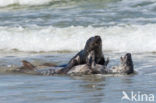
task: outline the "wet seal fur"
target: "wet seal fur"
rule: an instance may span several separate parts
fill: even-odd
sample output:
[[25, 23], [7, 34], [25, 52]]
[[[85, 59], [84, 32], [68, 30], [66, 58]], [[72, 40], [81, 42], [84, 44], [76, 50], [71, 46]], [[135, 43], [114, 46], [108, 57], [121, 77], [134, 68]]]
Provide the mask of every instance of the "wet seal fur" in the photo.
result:
[[88, 56], [86, 61], [88, 62], [85, 64], [79, 65], [72, 67], [70, 71], [67, 72], [67, 74], [72, 75], [82, 75], [97, 74], [105, 74], [106, 73], [106, 69], [109, 62], [109, 61], [108, 57], [107, 60], [104, 61], [106, 61], [104, 65], [98, 64], [96, 64], [95, 57], [95, 52], [93, 51], [91, 51]]
[[[91, 54], [90, 59], [91, 63], [90, 61], [91, 65], [90, 63], [91, 66], [86, 65], [88, 64], [80, 65], [76, 66], [71, 69], [67, 74], [77, 75], [90, 74], [124, 74], [128, 75], [134, 73], [134, 67], [132, 58], [131, 53], [126, 53], [124, 57], [121, 56], [120, 59], [120, 64], [117, 66], [115, 66], [111, 68], [107, 68], [107, 62], [106, 65], [104, 65], [96, 64], [93, 59], [94, 59], [94, 55], [93, 54], [95, 53], [89, 53]], [[108, 59], [107, 61], [109, 61]]]
[[[107, 63], [106, 65], [96, 64], [96, 62], [94, 60], [95, 57], [94, 52], [90, 52], [90, 54], [88, 56], [88, 64], [83, 64], [75, 66], [74, 66], [66, 73], [64, 74], [69, 75], [82, 75], [99, 74], [124, 74], [128, 75], [134, 73], [133, 61], [130, 53], [128, 53], [123, 57], [120, 58], [120, 65], [112, 67], [113, 68], [107, 68]], [[46, 75], [52, 75], [59, 74], [59, 71], [64, 68], [58, 67], [41, 68], [35, 66], [30, 63], [26, 61], [21, 61], [23, 62], [23, 66], [13, 71], [18, 72], [33, 74]]]
[[127, 53], [123, 58], [121, 55], [120, 59], [120, 63], [122, 63], [118, 66], [113, 67], [109, 72], [112, 73], [119, 73], [130, 74], [134, 73], [134, 67], [132, 58], [131, 53]]
[[71, 68], [78, 65], [85, 64], [87, 63], [87, 59], [90, 52], [93, 51], [95, 52], [95, 63], [103, 65], [105, 65], [106, 62], [104, 56], [102, 52], [102, 40], [100, 36], [93, 36], [95, 37], [90, 37], [87, 41], [85, 45], [85, 48], [76, 54], [69, 62], [64, 68], [59, 71], [58, 72], [58, 73], [63, 74], [67, 73], [70, 69], [71, 71]]

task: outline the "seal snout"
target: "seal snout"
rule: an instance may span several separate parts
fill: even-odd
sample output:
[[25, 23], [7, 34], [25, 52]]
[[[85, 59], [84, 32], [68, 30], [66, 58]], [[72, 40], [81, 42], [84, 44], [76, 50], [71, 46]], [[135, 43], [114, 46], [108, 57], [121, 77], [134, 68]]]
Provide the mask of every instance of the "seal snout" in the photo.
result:
[[100, 36], [96, 35], [95, 38], [95, 40], [97, 43], [102, 41], [102, 40]]
[[100, 46], [102, 41], [101, 37], [97, 35], [98, 36], [94, 36], [94, 43], [93, 43], [95, 48], [96, 48]]

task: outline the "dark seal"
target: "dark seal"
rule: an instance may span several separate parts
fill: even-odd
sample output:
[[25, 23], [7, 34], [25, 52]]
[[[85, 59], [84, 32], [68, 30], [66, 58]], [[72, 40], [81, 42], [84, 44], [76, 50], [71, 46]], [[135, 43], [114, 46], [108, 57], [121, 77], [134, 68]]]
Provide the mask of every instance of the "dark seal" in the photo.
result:
[[98, 64], [105, 65], [106, 62], [104, 56], [102, 52], [102, 40], [100, 36], [93, 36], [95, 37], [90, 37], [87, 41], [84, 49], [77, 53], [69, 62], [65, 67], [58, 72], [58, 73], [63, 74], [67, 73], [73, 66], [76, 66], [82, 64], [86, 64], [87, 62], [87, 58], [90, 52], [93, 51], [94, 51], [95, 55], [95, 63]]

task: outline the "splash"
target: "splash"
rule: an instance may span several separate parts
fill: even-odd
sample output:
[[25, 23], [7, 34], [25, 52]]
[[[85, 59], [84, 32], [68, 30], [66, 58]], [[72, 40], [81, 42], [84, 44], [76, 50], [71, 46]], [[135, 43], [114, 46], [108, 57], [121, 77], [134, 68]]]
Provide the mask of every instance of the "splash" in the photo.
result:
[[75, 27], [73, 26], [64, 28], [48, 27], [34, 27], [30, 28], [14, 27], [0, 27], [0, 49], [3, 50], [11, 50], [16, 49], [20, 51], [33, 51], [37, 52], [42, 51], [48, 52], [46, 51], [77, 51], [82, 50], [84, 46], [87, 39], [92, 36], [96, 35], [100, 35], [103, 41], [103, 50], [106, 51], [108, 50], [122, 52], [155, 52], [156, 50], [156, 45], [155, 47], [156, 42], [155, 40], [156, 36], [155, 31], [156, 25], [154, 24], [150, 24], [146, 25], [136, 25], [122, 26], [102, 27], [97, 28], [93, 27], [85, 27], [79, 26]]

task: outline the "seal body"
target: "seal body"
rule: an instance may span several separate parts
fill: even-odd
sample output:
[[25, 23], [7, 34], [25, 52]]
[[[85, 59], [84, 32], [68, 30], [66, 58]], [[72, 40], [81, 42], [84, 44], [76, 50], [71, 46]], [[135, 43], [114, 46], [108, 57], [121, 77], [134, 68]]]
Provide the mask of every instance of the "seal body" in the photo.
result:
[[134, 73], [134, 67], [132, 58], [131, 53], [127, 53], [127, 55], [126, 53], [124, 57], [120, 57], [120, 65], [118, 66], [112, 67], [112, 69], [108, 72], [113, 73], [118, 73], [122, 74], [120, 73], [130, 74]]
[[[120, 58], [121, 62], [120, 60], [120, 65], [110, 68], [107, 68], [107, 65], [96, 64], [94, 60], [94, 52], [90, 52], [90, 53], [87, 58], [87, 62], [86, 64], [82, 64], [75, 66], [74, 66], [66, 73], [63, 74], [68, 75], [82, 75], [99, 74], [130, 74], [134, 73], [133, 63], [132, 58], [130, 53], [128, 53], [123, 57]], [[31, 64], [31, 63], [27, 61], [23, 61], [23, 66], [13, 71], [17, 72], [20, 72], [30, 74], [47, 75], [51, 75], [60, 74], [59, 71], [65, 68], [60, 67], [51, 67], [39, 66], [35, 66]], [[107, 61], [108, 63], [108, 60]]]
[[86, 43], [85, 48], [76, 54], [63, 69], [60, 70], [59, 73], [66, 73], [74, 66], [76, 66], [81, 64], [85, 64], [88, 62], [86, 61], [88, 56], [91, 51], [94, 51], [95, 55], [95, 59], [94, 59], [96, 64], [100, 64], [103, 65], [105, 64], [105, 60], [104, 56], [102, 52], [102, 41], [100, 36], [96, 36], [89, 38]]
[[[94, 53], [91, 52], [89, 55], [90, 58], [89, 59], [90, 63], [89, 61], [89, 66], [88, 64], [84, 64], [76, 66], [74, 66], [71, 70], [66, 73], [69, 74], [77, 75], [90, 74], [130, 74], [134, 73], [134, 70], [133, 61], [130, 53], [125, 54], [125, 56], [120, 58], [120, 64], [117, 66], [111, 68], [107, 68], [107, 65], [96, 64], [94, 61]], [[105, 61], [108, 63], [109, 61], [110, 60]]]
[[[94, 74], [103, 73], [105, 72], [104, 68], [105, 70], [105, 65], [96, 64], [95, 57], [95, 53], [93, 49], [91, 52], [89, 52], [88, 56], [86, 58], [86, 63], [84, 64], [77, 65], [72, 67], [70, 70], [63, 74], [72, 75], [85, 75]], [[16, 72], [20, 72], [29, 74], [33, 74], [48, 75], [60, 74], [60, 71], [64, 69], [63, 67], [54, 66], [50, 67], [45, 66], [41, 65], [43, 66], [35, 66], [29, 62], [25, 60], [22, 61], [23, 65], [22, 67], [21, 65], [21, 67], [14, 70]]]

